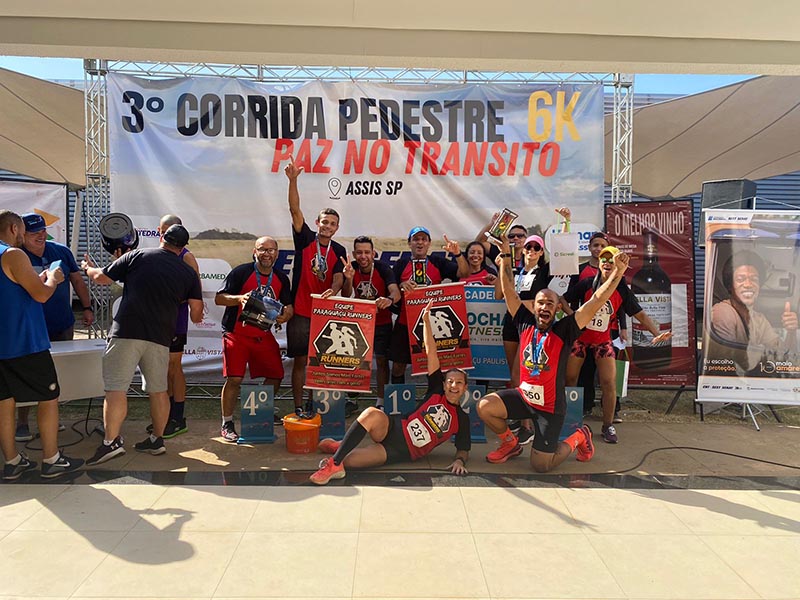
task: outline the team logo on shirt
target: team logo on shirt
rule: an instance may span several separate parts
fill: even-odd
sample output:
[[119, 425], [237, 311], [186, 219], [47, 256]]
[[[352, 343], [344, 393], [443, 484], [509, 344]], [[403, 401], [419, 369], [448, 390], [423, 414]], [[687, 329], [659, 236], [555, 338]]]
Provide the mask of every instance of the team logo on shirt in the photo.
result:
[[451, 414], [447, 410], [445, 406], [441, 404], [436, 404], [428, 408], [423, 417], [430, 430], [434, 432], [439, 437], [441, 437], [449, 432], [452, 418]]
[[375, 287], [370, 281], [363, 281], [357, 284], [355, 289], [357, 298], [369, 300], [374, 300], [378, 298], [378, 291]]

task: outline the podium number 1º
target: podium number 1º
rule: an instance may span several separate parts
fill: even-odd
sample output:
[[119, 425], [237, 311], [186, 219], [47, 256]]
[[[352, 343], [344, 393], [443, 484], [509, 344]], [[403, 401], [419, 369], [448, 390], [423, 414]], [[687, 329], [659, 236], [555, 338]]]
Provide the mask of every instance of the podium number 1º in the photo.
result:
[[[398, 390], [394, 390], [389, 394], [389, 398], [392, 404], [392, 409], [389, 415], [395, 415], [400, 413], [398, 406]], [[412, 394], [410, 389], [403, 389], [401, 392], [401, 397], [402, 401], [406, 402], [410, 402], [412, 399]]]
[[267, 391], [263, 390], [259, 391], [256, 399], [256, 392], [250, 392], [243, 405], [243, 409], [249, 410], [249, 416], [255, 416], [256, 414], [258, 405], [267, 402], [269, 396]]

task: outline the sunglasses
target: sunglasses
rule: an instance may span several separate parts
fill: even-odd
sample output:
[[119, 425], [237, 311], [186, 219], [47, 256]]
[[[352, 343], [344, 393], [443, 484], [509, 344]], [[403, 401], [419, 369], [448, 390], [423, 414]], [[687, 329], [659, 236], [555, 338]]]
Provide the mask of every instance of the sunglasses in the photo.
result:
[[531, 249], [537, 252], [541, 251], [542, 250], [542, 246], [537, 243], [532, 243], [525, 246], [525, 250], [531, 250]]
[[600, 263], [612, 264], [614, 261], [613, 257], [602, 257], [598, 259]]
[[528, 236], [524, 233], [511, 233], [506, 236], [510, 239], [513, 239], [524, 238]]

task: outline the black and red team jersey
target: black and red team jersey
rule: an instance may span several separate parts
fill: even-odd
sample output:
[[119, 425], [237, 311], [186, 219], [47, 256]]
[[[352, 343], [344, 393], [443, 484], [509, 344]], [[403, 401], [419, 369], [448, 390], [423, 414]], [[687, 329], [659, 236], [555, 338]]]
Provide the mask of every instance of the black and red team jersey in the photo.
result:
[[[258, 278], [262, 286], [269, 284], [268, 296], [279, 301], [285, 306], [292, 304], [291, 291], [288, 277], [283, 273], [273, 269], [271, 283], [269, 275], [260, 274], [256, 276], [254, 263], [246, 263], [236, 267], [227, 275], [222, 287], [217, 293], [222, 293], [232, 295], [240, 295], [255, 290], [258, 286]], [[223, 331], [255, 337], [263, 337], [266, 333], [259, 328], [251, 325], [246, 325], [238, 320], [242, 310], [241, 303], [234, 306], [226, 307], [222, 320]]]
[[404, 435], [411, 459], [416, 460], [428, 454], [437, 446], [455, 436], [455, 445], [457, 450], [469, 451], [471, 447], [470, 427], [469, 418], [460, 405], [454, 405], [448, 402], [444, 394], [444, 374], [439, 370], [428, 374], [428, 387], [425, 399], [410, 415], [403, 417], [401, 421]]
[[[427, 259], [426, 269], [427, 285], [434, 285], [442, 283], [443, 280], [448, 279], [454, 282], [458, 280], [457, 274], [458, 270], [457, 264], [439, 255], [429, 255]], [[410, 257], [403, 257], [396, 262], [393, 267], [393, 271], [398, 284], [411, 279], [413, 266]], [[403, 301], [401, 298], [400, 307], [400, 313], [397, 322], [403, 325], [407, 325], [407, 321]]]
[[[331, 240], [329, 252], [327, 246], [320, 245], [319, 253], [323, 260], [320, 265], [316, 265], [318, 252], [316, 235], [305, 222], [299, 232], [293, 230], [294, 250], [294, 257], [292, 286], [295, 314], [310, 318], [311, 314], [311, 294], [320, 294], [331, 287], [334, 274], [342, 272], [343, 266], [341, 259], [347, 257], [346, 249], [340, 244]], [[324, 279], [319, 279], [312, 269], [320, 267], [324, 273]]]
[[471, 273], [466, 277], [459, 280], [464, 282], [468, 285], [493, 285], [487, 281], [490, 276], [497, 277], [497, 273], [484, 267], [476, 273]]
[[[622, 280], [605, 304], [599, 309], [585, 329], [579, 340], [588, 344], [599, 344], [611, 341], [611, 323], [620, 308], [630, 317], [642, 310], [634, 295], [630, 290], [624, 280]], [[593, 279], [583, 279], [569, 289], [564, 295], [564, 299], [569, 303], [577, 302], [583, 305], [594, 295]]]
[[[379, 260], [373, 260], [374, 267], [370, 272], [364, 273], [360, 270], [358, 263], [354, 261], [351, 263], [355, 271], [353, 279], [354, 298], [369, 300], [375, 300], [381, 297], [389, 297], [388, 286], [396, 283], [394, 272], [388, 264]], [[375, 326], [391, 324], [391, 311], [387, 308], [377, 311]]]
[[[594, 266], [588, 261], [579, 265], [579, 274], [571, 276], [569, 284], [570, 289], [580, 281], [584, 279], [594, 279], [599, 272], [599, 268]], [[627, 319], [624, 312], [618, 311], [614, 316], [611, 323], [611, 328], [612, 332], [618, 332], [619, 329], [627, 329]], [[574, 310], [578, 308], [578, 303], [571, 306]]]
[[520, 371], [520, 384], [518, 388], [524, 400], [533, 407], [544, 412], [562, 415], [566, 414], [565, 382], [567, 361], [574, 341], [581, 335], [581, 330], [576, 323], [574, 315], [567, 316], [554, 323], [545, 333], [537, 329], [535, 316], [524, 305], [520, 305], [512, 321], [519, 331], [520, 341], [519, 353]]

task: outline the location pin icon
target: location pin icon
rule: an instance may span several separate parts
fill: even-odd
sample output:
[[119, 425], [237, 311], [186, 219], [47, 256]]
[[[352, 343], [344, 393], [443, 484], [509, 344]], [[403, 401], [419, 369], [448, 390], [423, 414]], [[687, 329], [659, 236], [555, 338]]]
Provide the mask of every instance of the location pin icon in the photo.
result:
[[335, 177], [328, 180], [328, 186], [333, 198], [338, 198], [339, 191], [341, 190], [342, 184], [341, 180]]

